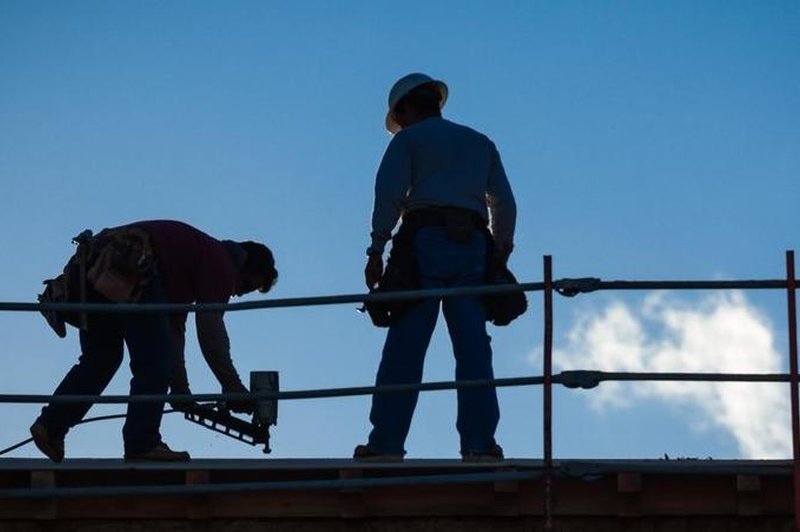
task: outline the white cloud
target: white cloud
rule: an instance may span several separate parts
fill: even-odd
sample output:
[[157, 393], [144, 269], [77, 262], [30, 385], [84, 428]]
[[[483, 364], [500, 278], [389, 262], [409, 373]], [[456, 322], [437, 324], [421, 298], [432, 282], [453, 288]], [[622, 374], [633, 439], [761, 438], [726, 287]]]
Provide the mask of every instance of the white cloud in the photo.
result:
[[[562, 369], [590, 369], [610, 371], [661, 372], [780, 373], [782, 355], [775, 351], [770, 323], [738, 292], [716, 294], [691, 305], [668, 297], [661, 293], [648, 296], [636, 310], [621, 302], [612, 302], [599, 312], [588, 312], [580, 316], [567, 335], [565, 346], [554, 351], [554, 364]], [[652, 398], [690, 409], [695, 426], [709, 426], [713, 430], [726, 429], [736, 439], [741, 456], [756, 458], [785, 458], [791, 455], [791, 440], [788, 385], [771, 383], [701, 383], [669, 382], [625, 384], [605, 382], [588, 396], [594, 407], [600, 409], [629, 407], [641, 398]]]

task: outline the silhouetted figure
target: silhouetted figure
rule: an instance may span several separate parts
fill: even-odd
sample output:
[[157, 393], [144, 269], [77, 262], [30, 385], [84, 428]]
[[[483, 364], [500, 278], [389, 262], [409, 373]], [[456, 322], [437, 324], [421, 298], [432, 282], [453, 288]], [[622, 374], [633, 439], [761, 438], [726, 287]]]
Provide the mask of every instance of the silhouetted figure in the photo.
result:
[[[218, 240], [182, 222], [160, 220], [139, 222], [104, 230], [94, 237], [88, 231], [77, 239], [78, 251], [65, 268], [64, 274], [49, 282], [42, 301], [134, 302], [145, 303], [226, 303], [233, 294], [239, 296], [257, 290], [265, 293], [275, 284], [278, 275], [271, 251], [261, 243]], [[64, 321], [80, 328], [81, 357], [56, 388], [54, 395], [97, 395], [103, 392], [122, 362], [124, 344], [128, 347], [132, 375], [130, 395], [178, 393], [190, 393], [183, 356], [186, 313], [87, 313], [44, 313], [59, 336], [65, 336]], [[124, 453], [126, 460], [180, 461], [189, 459], [189, 453], [172, 451], [162, 440], [159, 431], [164, 403], [160, 402], [129, 403], [123, 431]], [[231, 360], [229, 340], [221, 311], [196, 313], [196, 328], [202, 353], [225, 393], [247, 392]], [[68, 431], [84, 417], [93, 403], [51, 403], [43, 408], [31, 431], [35, 445], [51, 459], [59, 463], [64, 457], [64, 439]], [[235, 411], [251, 411], [252, 404], [241, 402], [228, 405]]]
[[[386, 128], [394, 135], [385, 152], [376, 177], [372, 230], [365, 275], [366, 283], [371, 290], [456, 287], [485, 284], [488, 264], [493, 260], [504, 266], [512, 249], [517, 207], [496, 147], [485, 135], [440, 117], [449, 91], [444, 83], [419, 72], [399, 79], [390, 90]], [[486, 332], [486, 311], [479, 296], [419, 300], [392, 313], [375, 385], [421, 383], [425, 355], [441, 305], [453, 345], [457, 380], [493, 379], [491, 342]], [[404, 446], [417, 400], [418, 392], [374, 394], [370, 418], [373, 427], [366, 445], [356, 446], [354, 459], [376, 461], [401, 461], [405, 453]], [[458, 389], [458, 423], [463, 461], [495, 461], [504, 457], [494, 438], [499, 412], [495, 388]], [[391, 237], [392, 249], [385, 273], [382, 257], [386, 243]], [[400, 217], [403, 221], [393, 238], [391, 234]]]

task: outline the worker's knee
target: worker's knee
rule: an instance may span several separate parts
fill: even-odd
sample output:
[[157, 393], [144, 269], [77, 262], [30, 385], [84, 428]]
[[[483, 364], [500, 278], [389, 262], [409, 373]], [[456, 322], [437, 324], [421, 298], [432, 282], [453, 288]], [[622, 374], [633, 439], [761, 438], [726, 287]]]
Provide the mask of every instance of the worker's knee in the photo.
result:
[[122, 347], [118, 349], [109, 349], [100, 351], [96, 350], [85, 350], [79, 358], [79, 364], [83, 366], [94, 373], [106, 375], [107, 374], [113, 375], [121, 365], [124, 354]]

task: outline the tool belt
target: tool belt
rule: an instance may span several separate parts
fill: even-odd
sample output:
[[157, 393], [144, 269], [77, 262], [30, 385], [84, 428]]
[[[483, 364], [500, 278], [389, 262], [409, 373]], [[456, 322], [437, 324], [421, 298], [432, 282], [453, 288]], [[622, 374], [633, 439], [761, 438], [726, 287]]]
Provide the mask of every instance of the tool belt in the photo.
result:
[[[420, 285], [419, 276], [414, 247], [414, 240], [418, 227], [411, 224], [407, 224], [405, 218], [397, 232], [392, 238], [392, 245], [386, 266], [377, 287], [369, 293], [383, 293], [395, 291], [414, 290], [419, 289]], [[418, 300], [405, 299], [396, 301], [365, 302], [364, 307], [376, 327], [388, 327], [410, 308], [417, 304]]]
[[95, 237], [90, 253], [87, 279], [95, 290], [112, 302], [135, 302], [140, 299], [142, 291], [152, 278], [154, 267], [154, 257], [149, 235], [145, 230], [129, 226], [104, 230]]
[[[139, 300], [143, 290], [151, 281], [155, 268], [155, 262], [149, 235], [142, 229], [131, 226], [105, 229], [95, 236], [91, 230], [86, 230], [72, 240], [77, 246], [77, 250], [57, 277], [43, 281], [45, 289], [38, 297], [39, 303], [84, 303], [88, 301], [135, 302]], [[66, 337], [66, 324], [87, 330], [86, 312], [41, 310], [41, 312], [50, 326], [59, 337]]]
[[[418, 228], [428, 226], [439, 226], [444, 227], [449, 240], [454, 242], [469, 243], [479, 231], [483, 233], [486, 241], [486, 254], [487, 260], [484, 280], [486, 285], [499, 284], [518, 284], [516, 278], [508, 268], [505, 260], [501, 260], [496, 256], [494, 239], [483, 218], [474, 211], [451, 207], [444, 208], [427, 208], [410, 211], [403, 219], [404, 225], [407, 219]], [[528, 306], [526, 294], [521, 291], [484, 295], [482, 299], [486, 313], [486, 320], [496, 326], [504, 326], [526, 312]]]
[[403, 216], [403, 226], [409, 225], [413, 227], [415, 231], [423, 227], [437, 226], [445, 229], [448, 239], [453, 242], [460, 243], [468, 243], [474, 239], [478, 231], [486, 230], [486, 223], [480, 215], [472, 210], [454, 207], [433, 207], [429, 208], [421, 208], [410, 211]]
[[[453, 207], [434, 207], [411, 210], [404, 215], [399, 229], [392, 239], [392, 246], [382, 278], [373, 293], [420, 289], [419, 273], [413, 241], [419, 229], [432, 226], [443, 227], [450, 241], [461, 243], [471, 242], [480, 231], [485, 235], [487, 249], [486, 284], [505, 284], [517, 282], [505, 263], [498, 263], [494, 256], [494, 241], [485, 221], [479, 214], [471, 210]], [[527, 310], [527, 298], [522, 291], [483, 296], [482, 301], [486, 310], [486, 320], [498, 326], [507, 325]], [[388, 327], [407, 311], [420, 301], [415, 299], [384, 302], [367, 302], [364, 306], [375, 326]]]
[[[486, 312], [486, 320], [496, 326], [505, 326], [518, 317], [525, 313], [528, 307], [527, 297], [523, 291], [509, 292], [484, 295], [482, 299]], [[486, 284], [497, 284], [502, 285], [509, 284], [518, 285], [517, 280], [507, 266], [506, 262], [490, 256], [486, 276]]]

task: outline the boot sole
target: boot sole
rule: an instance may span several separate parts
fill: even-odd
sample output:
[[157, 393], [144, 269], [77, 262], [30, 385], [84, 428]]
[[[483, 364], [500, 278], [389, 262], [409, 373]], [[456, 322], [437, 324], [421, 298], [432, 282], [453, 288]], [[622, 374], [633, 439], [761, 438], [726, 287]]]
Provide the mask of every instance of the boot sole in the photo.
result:
[[171, 457], [165, 456], [125, 456], [124, 459], [125, 462], [187, 462], [191, 461], [191, 457], [188, 455], [184, 456], [175, 456]]
[[404, 457], [400, 456], [388, 455], [374, 455], [376, 456], [360, 457], [354, 457], [353, 460], [357, 462], [380, 463], [400, 463], [404, 461]]

